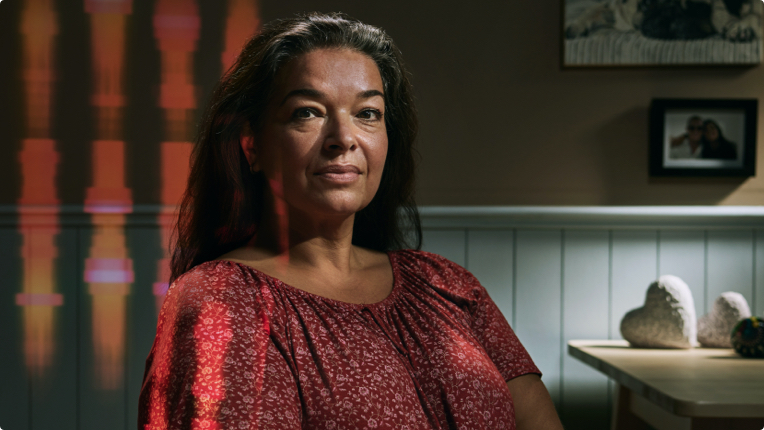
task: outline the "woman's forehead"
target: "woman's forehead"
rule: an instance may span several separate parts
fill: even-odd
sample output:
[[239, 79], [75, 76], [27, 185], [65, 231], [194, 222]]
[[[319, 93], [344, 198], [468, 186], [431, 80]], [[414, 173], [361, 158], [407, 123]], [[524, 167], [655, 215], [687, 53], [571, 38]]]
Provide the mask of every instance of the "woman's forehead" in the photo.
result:
[[276, 81], [276, 93], [286, 94], [296, 89], [311, 89], [321, 91], [331, 91], [340, 89], [358, 92], [373, 90], [383, 92], [383, 86], [382, 79], [376, 64], [369, 56], [354, 50], [343, 48], [332, 48], [328, 49], [317, 49], [301, 55], [288, 62], [278, 73]]

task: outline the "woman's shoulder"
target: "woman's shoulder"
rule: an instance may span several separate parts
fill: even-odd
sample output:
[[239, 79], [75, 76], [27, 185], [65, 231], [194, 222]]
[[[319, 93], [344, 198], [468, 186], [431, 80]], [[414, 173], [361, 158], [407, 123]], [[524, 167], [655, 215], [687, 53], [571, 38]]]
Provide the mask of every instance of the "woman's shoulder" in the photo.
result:
[[248, 270], [242, 264], [224, 260], [212, 260], [198, 265], [183, 274], [173, 282], [168, 291], [166, 301], [173, 303], [180, 307], [197, 307], [205, 303], [214, 303], [234, 305], [239, 305], [257, 301], [262, 294], [261, 282]]
[[460, 265], [438, 254], [420, 250], [407, 250], [393, 251], [399, 271], [406, 273], [406, 277], [412, 277], [417, 278], [437, 288], [444, 289], [459, 295], [474, 297], [483, 294], [484, 290], [472, 273]]
[[173, 283], [173, 287], [187, 289], [202, 285], [217, 288], [222, 288], [245, 284], [249, 280], [247, 275], [243, 269], [241, 264], [226, 260], [212, 260], [206, 262], [200, 263], [178, 277]]
[[427, 251], [411, 249], [404, 249], [391, 252], [401, 264], [413, 265], [417, 265], [421, 267], [431, 267], [435, 269], [462, 272], [468, 272], [462, 266], [440, 255]]

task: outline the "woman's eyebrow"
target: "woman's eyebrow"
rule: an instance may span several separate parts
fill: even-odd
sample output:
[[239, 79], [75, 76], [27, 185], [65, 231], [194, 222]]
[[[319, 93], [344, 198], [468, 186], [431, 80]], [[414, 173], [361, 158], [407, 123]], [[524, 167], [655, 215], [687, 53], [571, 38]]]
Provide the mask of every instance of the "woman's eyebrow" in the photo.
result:
[[[296, 89], [289, 92], [282, 100], [279, 106], [282, 106], [288, 99], [292, 97], [301, 96], [318, 99], [322, 98], [325, 96], [323, 92], [314, 89], [306, 88]], [[363, 91], [357, 95], [357, 99], [366, 99], [371, 98], [377, 96], [384, 97], [384, 93], [380, 91], [375, 89]]]
[[372, 97], [379, 96], [384, 98], [384, 94], [381, 91], [373, 89], [371, 90], [367, 90], [362, 92], [358, 94], [357, 98], [362, 99], [367, 99]]
[[303, 96], [311, 98], [321, 98], [325, 95], [323, 93], [314, 89], [305, 88], [301, 89], [296, 89], [289, 92], [282, 100], [279, 106], [283, 105], [289, 98], [297, 96]]

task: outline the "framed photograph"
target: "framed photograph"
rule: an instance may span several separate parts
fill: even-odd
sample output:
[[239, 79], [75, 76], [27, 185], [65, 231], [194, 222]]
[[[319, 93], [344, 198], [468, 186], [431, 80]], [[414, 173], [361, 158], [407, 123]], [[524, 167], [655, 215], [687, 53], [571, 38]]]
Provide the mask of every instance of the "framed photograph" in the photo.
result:
[[599, 66], [662, 66], [691, 65], [760, 65], [762, 58], [762, 11], [764, 7], [761, 0], [709, 0], [695, 1], [673, 0], [562, 0], [563, 16], [562, 67]]
[[650, 109], [650, 138], [649, 167], [651, 176], [729, 176], [746, 177], [755, 175], [757, 119], [758, 100], [754, 99], [653, 99]]

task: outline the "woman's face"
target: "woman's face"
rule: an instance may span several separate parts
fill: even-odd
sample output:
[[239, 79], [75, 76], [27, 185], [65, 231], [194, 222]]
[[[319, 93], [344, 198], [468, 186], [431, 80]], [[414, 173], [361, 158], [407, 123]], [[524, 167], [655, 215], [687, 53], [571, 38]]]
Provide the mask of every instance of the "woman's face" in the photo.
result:
[[714, 123], [707, 123], [705, 126], [704, 133], [705, 139], [711, 142], [712, 142], [717, 140], [719, 136], [719, 132], [718, 129]]
[[349, 49], [318, 49], [303, 55], [286, 64], [276, 77], [276, 90], [268, 109], [262, 127], [254, 137], [254, 154], [249, 163], [265, 174], [275, 195], [283, 198], [288, 206], [312, 217], [329, 216], [348, 216], [364, 208], [373, 198], [379, 186], [387, 153], [388, 141], [384, 118], [385, 108], [382, 78], [374, 61], [365, 55]]

